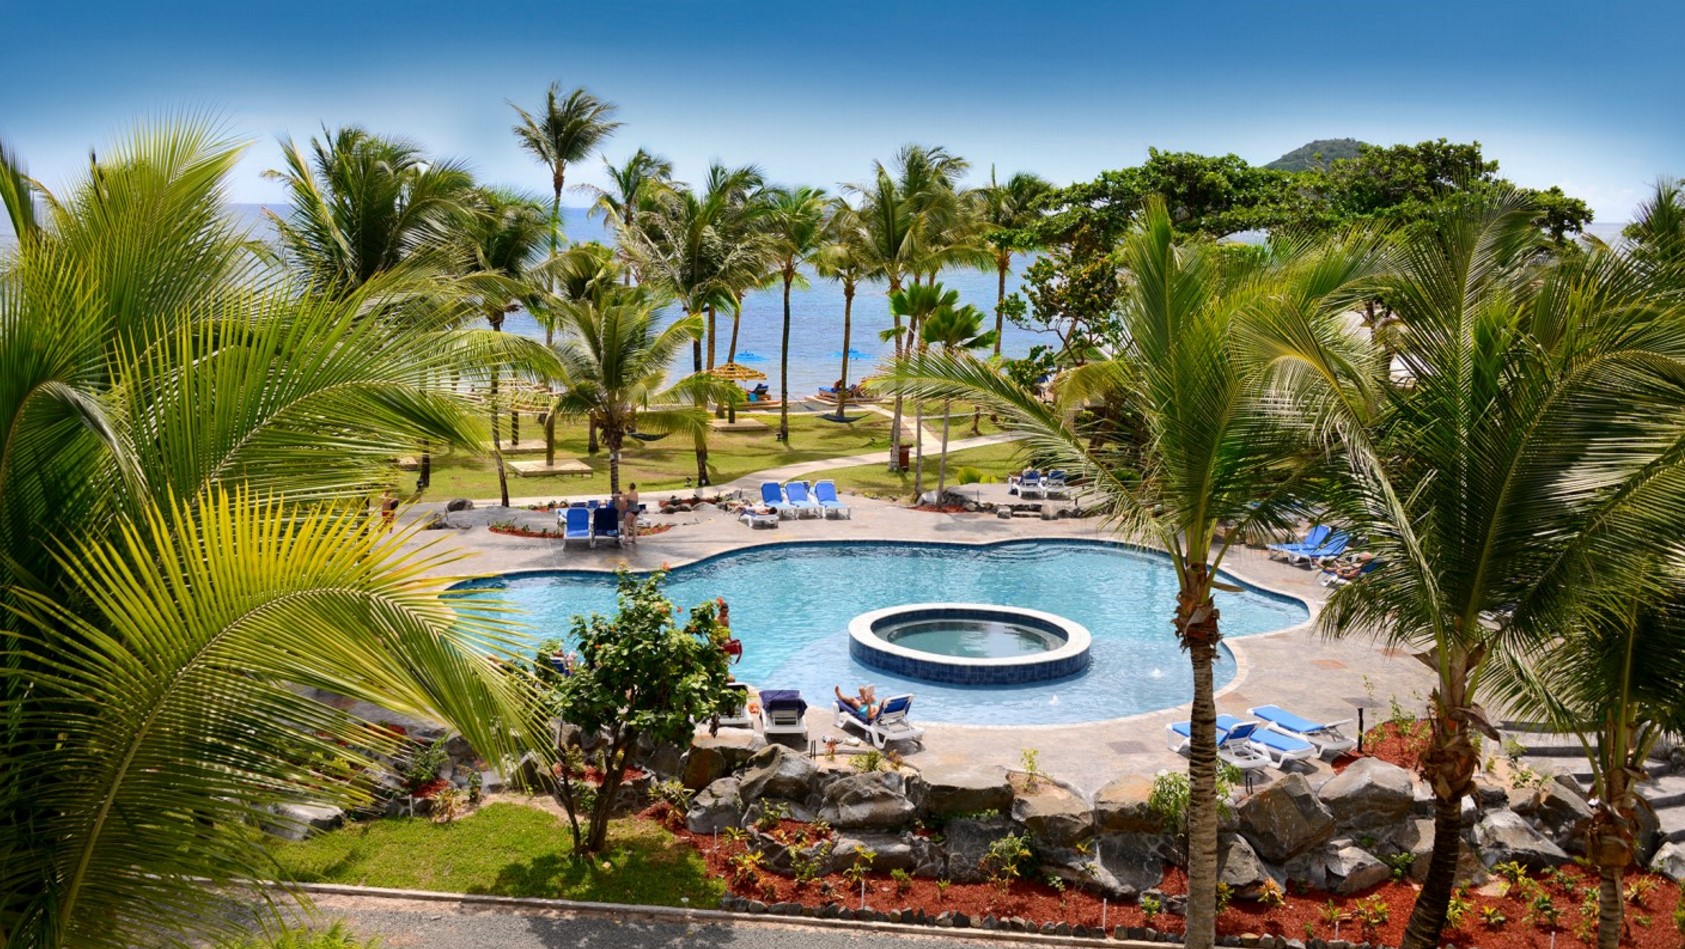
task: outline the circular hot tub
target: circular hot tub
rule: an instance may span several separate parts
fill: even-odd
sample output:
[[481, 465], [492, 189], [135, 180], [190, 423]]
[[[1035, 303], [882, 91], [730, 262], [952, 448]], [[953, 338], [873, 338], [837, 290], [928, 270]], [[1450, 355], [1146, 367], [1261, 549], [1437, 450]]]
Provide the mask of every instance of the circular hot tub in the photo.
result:
[[856, 616], [849, 624], [850, 654], [858, 662], [884, 672], [934, 682], [968, 685], [992, 685], [1043, 682], [1075, 675], [1089, 667], [1091, 636], [1086, 627], [1054, 614], [1015, 607], [968, 603], [924, 603], [881, 609]]

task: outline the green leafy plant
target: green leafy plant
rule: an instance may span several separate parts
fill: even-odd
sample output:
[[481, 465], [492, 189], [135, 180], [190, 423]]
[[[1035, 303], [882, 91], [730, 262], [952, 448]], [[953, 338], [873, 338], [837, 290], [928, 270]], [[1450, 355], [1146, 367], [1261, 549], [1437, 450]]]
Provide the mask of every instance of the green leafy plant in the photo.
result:
[[1163, 900], [1155, 893], [1146, 893], [1140, 896], [1138, 904], [1149, 923], [1163, 911]]
[[764, 860], [764, 854], [757, 850], [746, 850], [731, 857], [729, 863], [732, 868], [732, 878], [734, 883], [741, 886], [752, 887], [758, 882], [760, 868]]
[[882, 752], [874, 748], [870, 748], [865, 751], [853, 757], [853, 763], [858, 771], [865, 773], [871, 773], [885, 770], [886, 760]]
[[466, 814], [469, 805], [467, 792], [459, 788], [452, 786], [440, 790], [432, 799], [431, 819], [436, 823], [449, 823]]
[[1306, 920], [1303, 924], [1302, 929], [1304, 936], [1304, 940], [1308, 943], [1315, 938], [1316, 930], [1314, 921]]
[[855, 852], [852, 863], [843, 870], [843, 875], [853, 884], [858, 887], [869, 874], [877, 854], [873, 849], [863, 847]]
[[1559, 922], [1559, 912], [1552, 897], [1547, 893], [1541, 891], [1531, 897], [1527, 904], [1528, 908], [1523, 918], [1523, 924], [1529, 923], [1541, 929], [1548, 929], [1555, 928]]
[[1505, 861], [1494, 864], [1491, 869], [1494, 874], [1507, 881], [1512, 887], [1520, 881], [1528, 878], [1528, 872], [1525, 866], [1517, 861]]
[[938, 878], [935, 883], [938, 902], [944, 899], [951, 884], [951, 880], [944, 878]]
[[1266, 877], [1259, 890], [1256, 900], [1259, 904], [1274, 908], [1278, 908], [1286, 904], [1286, 895], [1282, 887], [1272, 878]]
[[1635, 907], [1647, 907], [1649, 897], [1655, 890], [1658, 884], [1654, 878], [1645, 876], [1636, 876], [1626, 882], [1625, 899]]
[[1021, 761], [1026, 779], [1026, 786], [1032, 790], [1036, 787], [1040, 779], [1045, 776], [1039, 767], [1039, 751], [1034, 748], [1024, 748], [1021, 753]]
[[991, 883], [1003, 892], [1009, 890], [1013, 882], [1020, 878], [1021, 871], [1032, 855], [1027, 834], [1009, 834], [994, 840], [979, 861], [979, 867]]
[[1334, 900], [1328, 900], [1319, 911], [1319, 918], [1331, 928], [1335, 928], [1347, 917], [1339, 906]]
[[890, 871], [890, 877], [893, 883], [895, 890], [898, 894], [904, 895], [909, 892], [912, 886], [912, 879], [909, 873], [903, 869], [897, 868]]
[[1225, 911], [1232, 902], [1233, 890], [1229, 884], [1219, 881], [1216, 888], [1215, 912], [1219, 915]]
[[1527, 754], [1528, 750], [1526, 746], [1514, 738], [1505, 737], [1501, 744], [1502, 754], [1513, 765], [1518, 763], [1520, 758]]
[[1461, 929], [1473, 904], [1468, 900], [1466, 887], [1458, 887], [1454, 892], [1452, 897], [1447, 906], [1447, 926], [1453, 930]]
[[1048, 887], [1054, 890], [1057, 895], [1061, 905], [1065, 904], [1067, 884], [1064, 879], [1055, 874], [1049, 873], [1044, 876], [1044, 881]]
[[1365, 935], [1372, 938], [1390, 919], [1390, 908], [1380, 896], [1375, 895], [1357, 900], [1352, 904], [1352, 917], [1359, 922]]
[[899, 772], [904, 764], [904, 756], [898, 751], [890, 750], [884, 756], [884, 760], [888, 770]]
[[1500, 928], [1507, 922], [1507, 918], [1499, 907], [1490, 905], [1480, 907], [1479, 912], [1482, 923], [1489, 929], [1495, 930]]
[[1415, 862], [1414, 855], [1406, 851], [1399, 851], [1382, 858], [1384, 863], [1389, 867], [1393, 881], [1398, 881], [1407, 878], [1410, 874]]
[[1681, 935], [1685, 935], [1685, 893], [1682, 893], [1673, 910], [1672, 915], [1675, 925]]
[[478, 804], [483, 797], [484, 776], [480, 768], [472, 768], [469, 773], [467, 780], [467, 790], [470, 803]]
[[445, 741], [439, 740], [423, 745], [417, 746], [403, 767], [401, 774], [408, 788], [413, 791], [437, 779], [447, 757]]
[[742, 827], [731, 826], [723, 829], [719, 832], [729, 843], [739, 844], [743, 844], [747, 842], [750, 836], [748, 831]]
[[672, 809], [682, 814], [688, 810], [695, 793], [685, 786], [679, 779], [668, 779], [657, 784], [654, 789], [654, 793], [657, 799], [665, 803]]

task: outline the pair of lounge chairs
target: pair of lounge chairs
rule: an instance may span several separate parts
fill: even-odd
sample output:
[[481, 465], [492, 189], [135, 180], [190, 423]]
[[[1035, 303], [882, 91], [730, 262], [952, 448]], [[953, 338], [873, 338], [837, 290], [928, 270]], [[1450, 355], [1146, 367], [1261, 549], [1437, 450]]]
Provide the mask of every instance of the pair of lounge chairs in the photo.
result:
[[891, 741], [912, 741], [922, 745], [923, 729], [912, 724], [908, 719], [914, 698], [912, 693], [887, 697], [882, 701], [874, 715], [869, 716], [864, 712], [840, 700], [835, 702], [837, 714], [834, 725], [839, 729], [858, 728], [877, 749], [883, 749]]
[[[1274, 705], [1264, 705], [1247, 710], [1258, 721], [1243, 721], [1232, 715], [1218, 715], [1216, 722], [1219, 759], [1244, 771], [1256, 771], [1271, 765], [1284, 769], [1288, 762], [1308, 759], [1319, 756], [1335, 756], [1354, 747], [1357, 742], [1341, 730], [1350, 720], [1321, 722], [1301, 717]], [[1191, 737], [1191, 723], [1183, 721], [1167, 725], [1167, 742], [1169, 749], [1182, 754], [1189, 748]]]
[[1067, 474], [1062, 470], [1054, 470], [1044, 476], [1038, 470], [1029, 470], [1017, 476], [1013, 483], [1019, 497], [1027, 499], [1033, 496], [1044, 498], [1060, 498], [1068, 496]]
[[763, 482], [761, 486], [762, 502], [783, 517], [787, 513], [792, 517], [816, 516], [823, 518], [835, 517], [851, 518], [851, 509], [839, 499], [834, 481], [824, 480], [817, 482], [810, 491], [806, 482], [793, 480], [782, 485], [772, 481]]
[[1357, 563], [1347, 564], [1325, 564], [1322, 569], [1322, 575], [1319, 581], [1320, 585], [1335, 587], [1344, 586], [1369, 574], [1381, 565], [1382, 561], [1372, 558]]
[[1310, 564], [1329, 558], [1337, 557], [1345, 553], [1350, 543], [1350, 535], [1344, 531], [1336, 531], [1325, 525], [1315, 525], [1300, 542], [1267, 545], [1271, 558], [1279, 556], [1291, 564], [1299, 563]]
[[563, 548], [566, 549], [570, 541], [585, 541], [594, 549], [599, 537], [621, 543], [620, 518], [618, 509], [612, 503], [594, 507], [569, 507], [558, 512], [558, 520], [563, 530]]

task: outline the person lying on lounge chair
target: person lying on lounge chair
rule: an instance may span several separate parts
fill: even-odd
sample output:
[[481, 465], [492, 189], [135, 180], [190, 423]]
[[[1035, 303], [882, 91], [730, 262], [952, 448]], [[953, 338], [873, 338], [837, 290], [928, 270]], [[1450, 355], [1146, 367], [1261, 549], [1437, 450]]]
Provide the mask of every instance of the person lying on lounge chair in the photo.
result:
[[1353, 580], [1362, 574], [1364, 565], [1373, 559], [1373, 553], [1364, 552], [1357, 555], [1354, 562], [1349, 564], [1332, 563], [1323, 567], [1322, 572], [1343, 580]]
[[864, 684], [859, 687], [857, 695], [849, 696], [842, 694], [839, 687], [834, 687], [837, 700], [857, 712], [863, 714], [868, 721], [874, 719], [879, 709], [876, 703], [875, 686], [868, 684]]

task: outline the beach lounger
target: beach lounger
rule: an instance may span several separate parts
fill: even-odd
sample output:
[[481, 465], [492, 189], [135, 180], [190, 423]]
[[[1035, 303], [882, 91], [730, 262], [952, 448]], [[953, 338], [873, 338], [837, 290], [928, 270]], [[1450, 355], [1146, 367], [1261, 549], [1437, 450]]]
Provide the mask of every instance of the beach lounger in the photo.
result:
[[1276, 768], [1284, 768], [1288, 761], [1314, 758], [1318, 753], [1315, 745], [1302, 739], [1269, 729], [1263, 722], [1244, 722], [1235, 716], [1220, 714], [1217, 718], [1218, 727], [1228, 729], [1231, 741], [1239, 740], [1234, 736], [1246, 727], [1244, 738], [1257, 751], [1261, 751]]
[[775, 511], [764, 513], [758, 513], [752, 510], [746, 509], [739, 515], [739, 520], [754, 528], [777, 528], [780, 518], [779, 514]]
[[1266, 549], [1270, 552], [1269, 556], [1274, 559], [1277, 554], [1290, 555], [1319, 548], [1325, 542], [1332, 531], [1330, 527], [1323, 525], [1314, 525], [1301, 541], [1281, 544], [1266, 545]]
[[791, 517], [797, 516], [796, 510], [792, 507], [787, 499], [783, 488], [778, 482], [768, 481], [761, 484], [761, 495], [763, 504], [770, 507], [782, 517], [787, 514]]
[[868, 719], [864, 713], [841, 701], [836, 701], [837, 713], [835, 728], [844, 729], [850, 726], [860, 729], [875, 748], [882, 749], [891, 741], [914, 741], [922, 746], [923, 729], [910, 723], [908, 718], [914, 697], [911, 693], [884, 698], [875, 717]]
[[591, 537], [590, 546], [594, 548], [598, 538], [614, 539], [617, 545], [621, 543], [619, 513], [616, 507], [611, 504], [605, 504], [588, 513], [592, 516], [591, 527]]
[[796, 512], [798, 517], [814, 516], [824, 518], [824, 510], [819, 503], [810, 496], [807, 484], [801, 481], [793, 480], [784, 485], [787, 502]]
[[834, 481], [828, 480], [823, 480], [816, 483], [814, 487], [814, 496], [828, 519], [833, 513], [842, 518], [851, 518], [852, 514], [850, 507], [839, 499]]
[[583, 507], [569, 507], [558, 512], [558, 519], [563, 529], [563, 547], [565, 551], [569, 541], [591, 541], [591, 512]]
[[1017, 484], [1018, 494], [1021, 498], [1028, 498], [1033, 494], [1045, 499], [1047, 495], [1047, 489], [1039, 472], [1033, 471], [1021, 475]]
[[1359, 564], [1356, 577], [1348, 578], [1340, 576], [1334, 568], [1324, 566], [1320, 584], [1324, 586], [1344, 586], [1368, 574], [1378, 567], [1383, 562], [1377, 559], [1371, 559]]
[[[1242, 723], [1230, 716], [1218, 716], [1216, 735], [1219, 759], [1243, 771], [1259, 771], [1271, 764], [1270, 755], [1261, 748], [1253, 746], [1252, 737], [1261, 727], [1261, 723]], [[1191, 740], [1191, 723], [1187, 720], [1167, 725], [1167, 744], [1171, 751], [1181, 754], [1187, 753]]]
[[1274, 705], [1266, 705], [1249, 709], [1249, 714], [1267, 723], [1270, 730], [1282, 733], [1313, 745], [1322, 756], [1333, 757], [1355, 747], [1357, 743], [1355, 738], [1344, 734], [1341, 729], [1351, 723], [1350, 719], [1324, 722], [1307, 719]]
[[1350, 535], [1343, 531], [1338, 531], [1329, 535], [1325, 542], [1315, 549], [1290, 552], [1286, 555], [1288, 563], [1302, 563], [1311, 564], [1327, 558], [1338, 557], [1345, 552], [1350, 542]]
[[1050, 498], [1067, 498], [1069, 494], [1066, 471], [1061, 470], [1053, 470], [1044, 478], [1043, 485], [1046, 496]]
[[739, 701], [734, 711], [720, 716], [718, 724], [723, 727], [753, 728], [753, 720], [748, 710], [749, 698], [748, 687], [745, 683], [727, 683], [727, 688], [739, 693]]
[[762, 726], [763, 733], [769, 737], [785, 735], [806, 739], [807, 733], [804, 717], [807, 705], [798, 690], [762, 690], [760, 694]]

